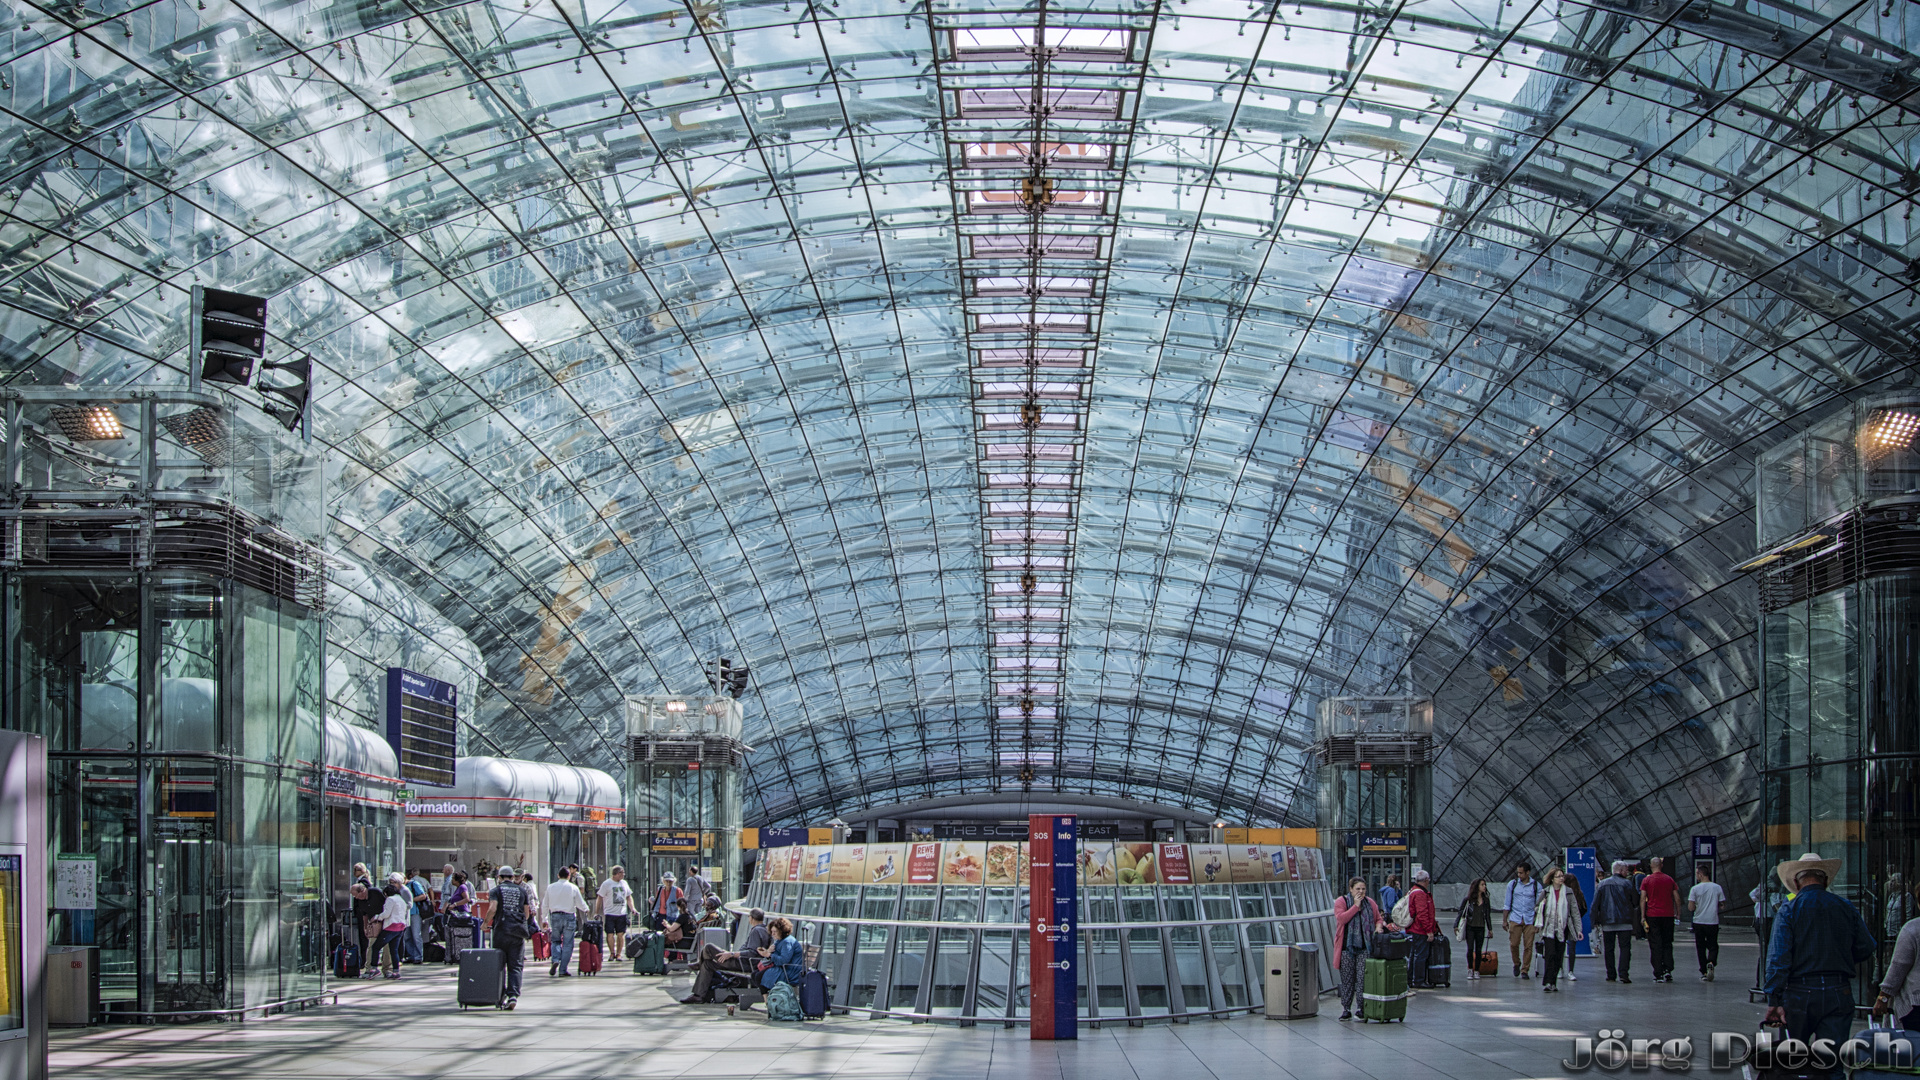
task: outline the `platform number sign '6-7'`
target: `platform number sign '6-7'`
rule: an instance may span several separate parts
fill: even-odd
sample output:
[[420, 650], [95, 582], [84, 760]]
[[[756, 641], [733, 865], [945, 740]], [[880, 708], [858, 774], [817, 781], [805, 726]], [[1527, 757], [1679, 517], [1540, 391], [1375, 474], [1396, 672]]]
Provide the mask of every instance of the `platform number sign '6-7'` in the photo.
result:
[[1077, 1039], [1077, 981], [1073, 975], [1077, 946], [1076, 917], [1077, 821], [1074, 816], [1036, 815], [1030, 817], [1030, 908], [1035, 917], [1030, 932], [1031, 1038], [1038, 1040]]

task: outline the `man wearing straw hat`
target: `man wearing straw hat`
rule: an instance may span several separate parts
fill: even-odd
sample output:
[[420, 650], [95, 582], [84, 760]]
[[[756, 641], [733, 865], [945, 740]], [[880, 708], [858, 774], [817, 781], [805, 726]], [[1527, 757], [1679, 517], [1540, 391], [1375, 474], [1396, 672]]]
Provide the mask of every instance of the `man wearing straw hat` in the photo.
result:
[[1840, 859], [1824, 859], [1812, 851], [1795, 860], [1781, 861], [1775, 872], [1794, 897], [1777, 910], [1767, 958], [1764, 988], [1769, 1006], [1763, 1025], [1784, 1025], [1790, 1037], [1811, 1043], [1816, 1039], [1830, 1039], [1835, 1049], [1849, 1037], [1855, 1007], [1850, 985], [1858, 964], [1874, 955], [1877, 945], [1863, 917], [1852, 904], [1830, 892], [1830, 884], [1842, 865]]

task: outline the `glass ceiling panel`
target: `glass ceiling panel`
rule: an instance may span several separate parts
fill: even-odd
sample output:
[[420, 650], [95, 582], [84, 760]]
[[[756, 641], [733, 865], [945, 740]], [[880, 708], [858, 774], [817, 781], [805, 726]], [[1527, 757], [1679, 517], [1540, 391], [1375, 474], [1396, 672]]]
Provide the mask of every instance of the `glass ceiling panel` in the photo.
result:
[[[750, 816], [768, 823], [821, 821], [843, 808], [991, 788], [1131, 795], [1259, 823], [1311, 821], [1303, 745], [1318, 698], [1343, 693], [1432, 693], [1463, 775], [1571, 747], [1588, 754], [1599, 806], [1639, 808], [1664, 780], [1610, 764], [1614, 726], [1660, 740], [1675, 776], [1720, 768], [1751, 735], [1751, 608], [1723, 588], [1745, 550], [1746, 460], [1776, 428], [1908, 375], [1914, 352], [1915, 6], [1659, 8], [1482, 0], [1435, 9], [1200, 3], [1159, 10], [1078, 0], [1037, 15], [959, 0], [903, 11], [889, 4], [461, 3], [119, 4], [82, 8], [11, 6], [0, 66], [8, 158], [0, 177], [0, 325], [8, 383], [152, 386], [182, 381], [187, 291], [196, 283], [269, 295], [273, 357], [314, 356], [313, 437], [327, 447], [336, 555], [393, 584], [354, 584], [365, 605], [390, 588], [470, 637], [475, 736], [492, 749], [612, 765], [621, 695], [696, 689], [700, 658], [732, 654], [754, 668]], [[1525, 851], [1557, 798], [1519, 782], [1441, 792], [1442, 833], [1469, 850]], [[1659, 813], [1626, 810], [1619, 843], [1664, 837]], [[1687, 821], [1738, 812], [1695, 794]]]

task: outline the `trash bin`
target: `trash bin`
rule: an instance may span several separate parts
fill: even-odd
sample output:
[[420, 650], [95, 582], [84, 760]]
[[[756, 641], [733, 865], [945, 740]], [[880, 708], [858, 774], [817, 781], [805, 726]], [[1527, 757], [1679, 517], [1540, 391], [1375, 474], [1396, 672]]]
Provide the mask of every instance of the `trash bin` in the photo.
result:
[[1319, 985], [1319, 945], [1311, 941], [1286, 945], [1270, 945], [1265, 947], [1265, 1016], [1270, 1019], [1295, 1019], [1316, 1016], [1318, 1011]]
[[97, 948], [92, 946], [53, 946], [48, 948], [48, 961], [46, 967], [46, 1005], [49, 1024], [56, 1026], [89, 1026], [100, 1009], [97, 969]]

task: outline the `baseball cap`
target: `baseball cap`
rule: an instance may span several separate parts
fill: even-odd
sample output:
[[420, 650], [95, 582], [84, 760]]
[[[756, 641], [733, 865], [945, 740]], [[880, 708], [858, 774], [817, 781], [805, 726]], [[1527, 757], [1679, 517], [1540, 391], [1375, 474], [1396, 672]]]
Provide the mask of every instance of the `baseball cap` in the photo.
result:
[[505, 877], [513, 877], [517, 873], [513, 867], [509, 866], [502, 866], [497, 868], [496, 872], [498, 876]]

